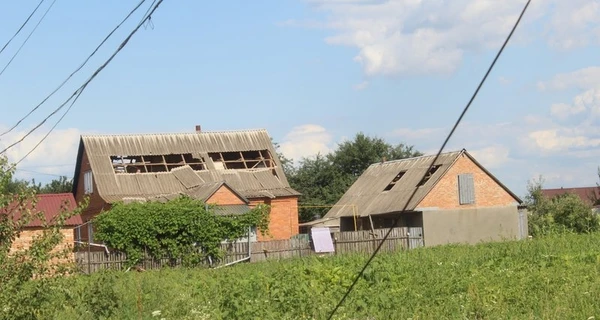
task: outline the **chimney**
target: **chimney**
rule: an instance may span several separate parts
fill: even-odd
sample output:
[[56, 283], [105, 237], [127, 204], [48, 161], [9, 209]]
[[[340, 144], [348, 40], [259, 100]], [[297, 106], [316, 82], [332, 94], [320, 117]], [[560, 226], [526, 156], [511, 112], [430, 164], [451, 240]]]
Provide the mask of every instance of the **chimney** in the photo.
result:
[[201, 133], [201, 125], [196, 125], [195, 128], [196, 133]]
[[382, 156], [381, 163], [385, 163], [387, 160], [385, 156], [383, 158]]

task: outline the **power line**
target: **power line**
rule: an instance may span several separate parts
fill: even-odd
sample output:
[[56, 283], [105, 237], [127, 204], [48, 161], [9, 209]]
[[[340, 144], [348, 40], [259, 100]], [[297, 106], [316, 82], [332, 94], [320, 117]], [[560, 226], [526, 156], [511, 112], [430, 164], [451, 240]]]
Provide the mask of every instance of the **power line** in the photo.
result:
[[[115, 31], [125, 23], [131, 16], [146, 0], [141, 0], [129, 13], [103, 40], [92, 52], [83, 62], [80, 66], [73, 71], [62, 83], [47, 96], [37, 105], [32, 109], [23, 117], [19, 120], [11, 127], [7, 131], [3, 132], [0, 136], [1, 137], [12, 131], [34, 112], [42, 105], [59, 90], [78, 72], [82, 69], [97, 52], [104, 43], [113, 35]], [[150, 9], [149, 8], [144, 16], [146, 16]]]
[[5, 49], [20, 32], [25, 26], [41, 5], [45, 0], [41, 0], [25, 21], [15, 33], [0, 50], [0, 55]]
[[10, 65], [28, 41], [29, 39], [37, 29], [55, 3], [56, 1], [57, 0], [53, 0], [53, 1], [44, 13], [43, 15], [35, 26], [18, 49], [6, 65], [0, 72], [0, 77], [4, 72]]
[[65, 177], [68, 179], [70, 178], [66, 175], [62, 175], [47, 173], [35, 171], [21, 169], [19, 168], [17, 169], [16, 170], [18, 171], [30, 173], [42, 175], [45, 175], [59, 177]]
[[[529, 5], [532, 0], [528, 0], [516, 22], [505, 41], [498, 52], [489, 68], [480, 82], [472, 96], [458, 118], [430, 165], [423, 175], [422, 179], [425, 179], [426, 176], [438, 159], [466, 113], [479, 92], [503, 51], [513, 34], [519, 24]], [[383, 238], [356, 277], [342, 298], [331, 312], [328, 319], [331, 320], [339, 308], [351, 292], [358, 281], [362, 276], [367, 268], [381, 248], [383, 244], [387, 239], [393, 229], [397, 224], [399, 219], [395, 218], [392, 226], [388, 230]], [[407, 201], [402, 211], [405, 211], [409, 203], [411, 202], [419, 187], [416, 187]]]
[[[85, 89], [91, 82], [114, 58], [127, 44], [133, 36], [140, 28], [147, 19], [143, 19], [125, 39], [119, 46], [115, 52], [101, 65], [83, 85], [74, 92], [71, 96], [49, 115], [43, 120], [20, 139], [2, 150], [0, 154], [4, 153], [8, 150], [21, 142], [34, 131], [38, 129], [42, 125], [52, 116], [65, 106], [70, 101], [72, 101], [69, 107], [46, 134], [27, 154], [14, 164], [12, 166], [13, 168], [21, 162], [28, 156], [43, 142], [62, 120], [71, 109], [77, 100], [81, 95]], [[158, 0], [146, 18], [150, 17], [164, 0]]]

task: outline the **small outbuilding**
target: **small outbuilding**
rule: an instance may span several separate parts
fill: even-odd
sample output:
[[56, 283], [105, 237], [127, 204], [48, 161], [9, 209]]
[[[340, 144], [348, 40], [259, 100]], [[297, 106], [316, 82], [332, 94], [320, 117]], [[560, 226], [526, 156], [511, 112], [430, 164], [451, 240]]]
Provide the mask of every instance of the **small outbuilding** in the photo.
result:
[[[463, 149], [459, 151], [444, 153], [431, 165], [436, 156], [427, 156], [377, 163], [370, 166], [321, 220], [330, 227], [336, 223], [340, 231], [349, 231], [388, 228], [398, 219], [396, 226], [422, 228], [424, 245], [429, 246], [450, 243], [473, 243], [484, 241], [507, 239], [522, 239], [527, 237], [527, 214], [519, 197], [511, 191]], [[319, 221], [315, 221], [312, 226], [320, 226]]]

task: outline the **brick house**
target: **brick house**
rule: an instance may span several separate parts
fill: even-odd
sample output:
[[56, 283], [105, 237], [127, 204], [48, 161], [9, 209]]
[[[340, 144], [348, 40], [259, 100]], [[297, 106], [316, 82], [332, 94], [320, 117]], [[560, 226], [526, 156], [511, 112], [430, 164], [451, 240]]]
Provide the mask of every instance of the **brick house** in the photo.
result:
[[297, 202], [299, 193], [290, 187], [267, 131], [257, 130], [214, 132], [202, 132], [198, 125], [194, 133], [115, 135], [93, 135], [81, 137], [75, 170], [73, 192], [79, 202], [89, 195], [89, 207], [82, 212], [83, 221], [90, 227], [82, 229], [82, 238], [93, 242], [93, 226], [89, 222], [94, 216], [111, 207], [111, 203], [122, 201], [168, 200], [183, 194], [220, 206], [219, 212], [240, 213], [262, 203], [270, 205], [269, 236], [258, 235], [258, 240], [288, 239], [298, 233], [298, 213]]
[[[460, 151], [441, 154], [432, 168], [423, 180], [422, 178], [436, 156], [427, 156], [377, 163], [370, 166], [356, 181], [329, 212], [319, 221], [312, 222], [312, 226], [327, 226], [337, 225], [341, 231], [347, 231], [389, 228], [395, 219], [399, 219], [397, 226], [422, 228], [422, 237], [426, 246], [457, 242], [475, 243], [480, 241], [513, 238], [521, 239], [527, 237], [527, 216], [521, 205], [522, 201], [470, 155], [465, 149]], [[416, 194], [406, 205], [416, 187]]]
[[[33, 220], [23, 227], [21, 234], [12, 244], [11, 250], [19, 250], [29, 248], [31, 242], [34, 237], [41, 235], [44, 229], [44, 225], [52, 225], [61, 213], [75, 210], [77, 205], [72, 193], [63, 193], [59, 194], [42, 194], [36, 195], [36, 202], [35, 206], [26, 203], [23, 207], [30, 211], [34, 215], [38, 215], [41, 217]], [[75, 227], [82, 224], [81, 216], [76, 215], [67, 219], [63, 225], [60, 231], [63, 236], [62, 243], [57, 246], [56, 250], [60, 250], [73, 247], [75, 239]], [[17, 220], [21, 218], [20, 207], [18, 203], [13, 203], [2, 210], [7, 213], [12, 214], [14, 219]], [[44, 221], [40, 218], [46, 219]]]

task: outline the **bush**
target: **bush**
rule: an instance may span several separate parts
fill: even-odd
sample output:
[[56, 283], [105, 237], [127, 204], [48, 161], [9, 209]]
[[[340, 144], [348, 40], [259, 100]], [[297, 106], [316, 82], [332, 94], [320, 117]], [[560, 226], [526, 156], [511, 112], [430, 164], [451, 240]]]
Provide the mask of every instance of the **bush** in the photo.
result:
[[260, 205], [243, 215], [227, 217], [213, 213], [203, 202], [183, 196], [165, 203], [155, 202], [122, 204], [116, 203], [111, 210], [97, 216], [94, 221], [96, 229], [97, 238], [110, 247], [126, 254], [129, 265], [134, 265], [147, 253], [155, 259], [168, 258], [174, 262], [178, 259], [182, 259], [183, 264], [187, 266], [196, 265], [208, 256], [219, 258], [223, 253], [220, 247], [221, 241], [229, 239], [234, 240], [247, 235], [248, 227], [257, 226], [262, 232], [266, 232], [268, 228], [268, 206]]
[[528, 189], [529, 193], [526, 198], [526, 203], [528, 204], [529, 216], [528, 220], [529, 232], [532, 236], [536, 236], [560, 233], [586, 233], [595, 232], [600, 230], [600, 217], [592, 211], [592, 207], [576, 195], [572, 194], [566, 194], [550, 199], [543, 196], [541, 192], [543, 180], [540, 180], [529, 183]]

